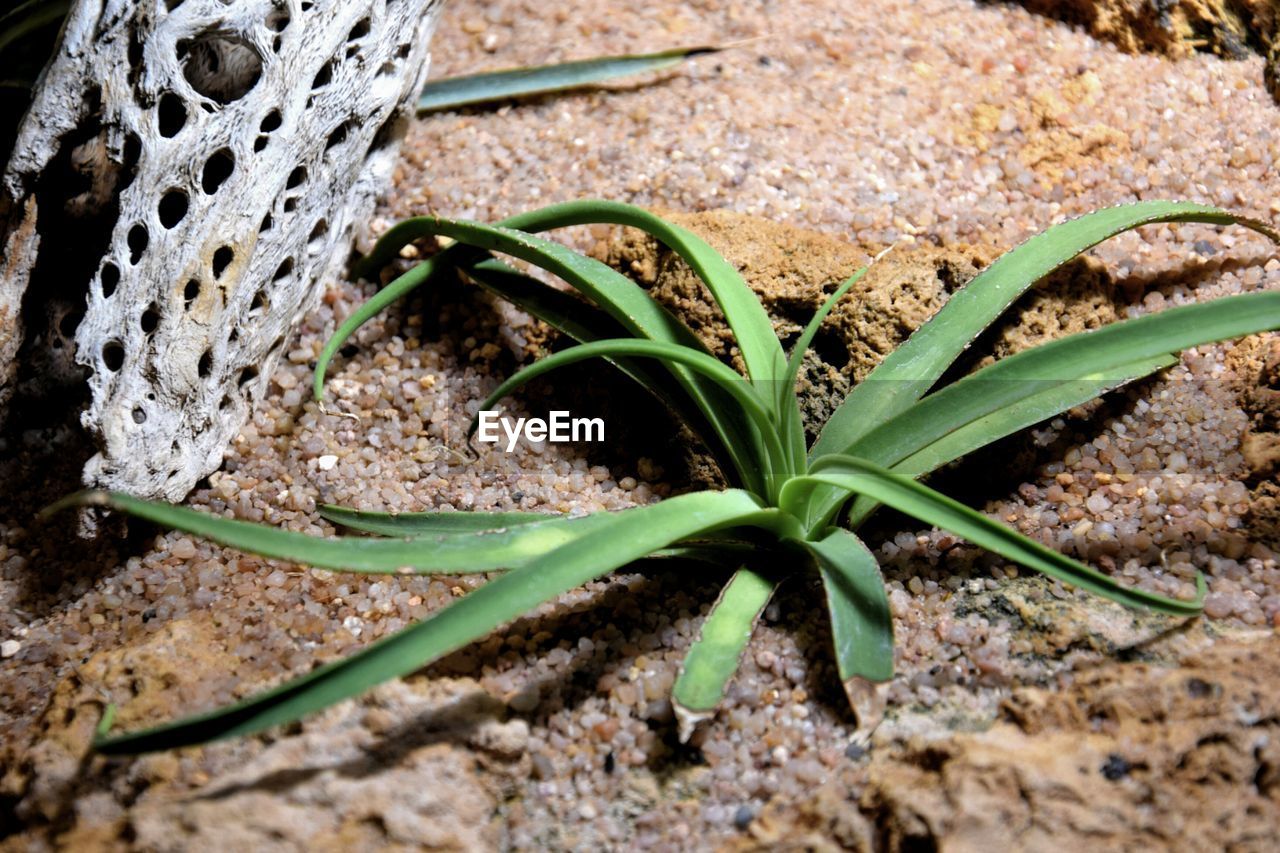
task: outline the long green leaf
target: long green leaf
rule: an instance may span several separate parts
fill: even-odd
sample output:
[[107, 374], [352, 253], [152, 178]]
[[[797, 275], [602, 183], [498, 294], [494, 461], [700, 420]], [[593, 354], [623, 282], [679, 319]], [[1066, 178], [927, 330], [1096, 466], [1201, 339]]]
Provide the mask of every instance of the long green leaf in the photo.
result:
[[[676, 253], [701, 278], [724, 315], [739, 345], [750, 377], [755, 381], [773, 383], [785, 376], [786, 360], [767, 314], [737, 270], [697, 235], [635, 205], [603, 200], [584, 200], [550, 206], [505, 219], [496, 227], [532, 233], [583, 224], [614, 224], [637, 228], [652, 236]], [[437, 229], [434, 218], [422, 217], [404, 221], [388, 231], [357, 269], [357, 273], [370, 275], [391, 260], [404, 245], [432, 234], [442, 234], [471, 245], [482, 245], [472, 236], [460, 236]], [[507, 248], [485, 247], [514, 254]], [[539, 260], [524, 259], [543, 266]]]
[[665, 69], [676, 65], [689, 58], [718, 52], [730, 46], [697, 46], [645, 54], [602, 57], [542, 66], [518, 68], [432, 80], [425, 85], [418, 100], [418, 112], [434, 112], [528, 96], [553, 93], [587, 87], [620, 77]]
[[949, 299], [942, 309], [881, 363], [850, 394], [831, 417], [810, 452], [810, 459], [847, 452], [866, 432], [899, 413], [923, 396], [965, 348], [1030, 286], [1077, 255], [1108, 238], [1142, 225], [1163, 222], [1199, 222], [1224, 225], [1240, 224], [1280, 242], [1280, 237], [1269, 225], [1207, 206], [1183, 202], [1149, 201], [1097, 211], [1047, 229], [1002, 256]]
[[[699, 338], [634, 282], [602, 263], [578, 254], [563, 246], [511, 228], [423, 216], [400, 224], [383, 238], [392, 242], [437, 234], [477, 248], [504, 253], [536, 265], [556, 275], [608, 313], [632, 335], [706, 352]], [[732, 455], [734, 468], [742, 484], [763, 494], [766, 486], [759, 478], [760, 459], [753, 457], [750, 449], [755, 444], [748, 425], [734, 416], [733, 406], [726, 406], [723, 388], [680, 365], [670, 365], [670, 371], [708, 421], [728, 453]], [[522, 223], [532, 220], [548, 227], [580, 223], [589, 209], [582, 203], [541, 211], [542, 217], [524, 215], [506, 220]], [[604, 210], [612, 206], [602, 202], [592, 204]], [[446, 253], [430, 260], [439, 263]], [[317, 384], [322, 378], [317, 368]]]
[[[625, 328], [601, 309], [522, 273], [494, 258], [490, 257], [462, 267], [463, 272], [480, 286], [527, 312], [581, 343], [626, 336]], [[706, 445], [730, 480], [736, 476], [732, 455], [722, 444], [715, 430], [681, 385], [666, 370], [652, 369], [641, 360], [618, 358], [611, 361], [624, 373], [669, 407]]]
[[[724, 395], [738, 405], [741, 416], [721, 409], [720, 415], [731, 415], [733, 422], [746, 422], [755, 428], [751, 436], [754, 458], [762, 465], [767, 494], [773, 493], [768, 484], [786, 468], [785, 452], [770, 411], [753, 386], [731, 368], [709, 355], [690, 348], [652, 340], [624, 338], [581, 344], [543, 358], [525, 367], [499, 385], [481, 404], [480, 411], [490, 410], [503, 398], [536, 377], [570, 364], [594, 358], [612, 358], [616, 356], [636, 356], [657, 359], [667, 366], [680, 365], [714, 382]], [[468, 428], [468, 439], [477, 433], [479, 411]]]
[[835, 655], [840, 678], [846, 684], [851, 700], [862, 692], [849, 684], [855, 678], [876, 682], [888, 680], [893, 677], [893, 626], [885, 585], [876, 559], [858, 537], [846, 530], [831, 528], [823, 538], [803, 543], [815, 558], [824, 584], [831, 621]]
[[[1177, 363], [1176, 357], [1165, 355], [1142, 360], [1104, 372], [1095, 377], [1066, 382], [1032, 394], [987, 415], [971, 420], [937, 439], [930, 441], [917, 451], [899, 461], [863, 456], [902, 475], [917, 478], [991, 443], [1054, 417], [1130, 382]], [[866, 497], [858, 497], [848, 515], [848, 525], [855, 530], [870, 514], [877, 504]], [[909, 408], [900, 418], [913, 411]]]
[[844, 456], [827, 456], [815, 463], [810, 475], [793, 479], [783, 488], [783, 508], [803, 506], [810, 491], [824, 485], [867, 496], [924, 522], [949, 531], [979, 546], [1047, 575], [1129, 606], [1151, 609], [1175, 615], [1192, 616], [1201, 613], [1206, 588], [1203, 576], [1197, 573], [1197, 597], [1190, 601], [1169, 598], [1122, 585], [1112, 578], [1088, 566], [1073, 560], [915, 481], [863, 459]]
[[[715, 382], [740, 406], [741, 410], [764, 435], [776, 435], [770, 411], [753, 386], [734, 370], [711, 356], [690, 348], [658, 341], [635, 338], [620, 338], [580, 344], [545, 357], [526, 366], [500, 384], [481, 404], [481, 410], [489, 410], [500, 400], [537, 377], [570, 364], [595, 358], [612, 358], [620, 356], [633, 356], [656, 359], [668, 364], [680, 364]], [[478, 416], [472, 418], [469, 434], [475, 434]]]
[[698, 723], [712, 716], [737, 668], [759, 617], [776, 587], [776, 581], [749, 568], [741, 567], [725, 587], [700, 627], [699, 632], [686, 654], [672, 692], [673, 705], [679, 725], [679, 736], [682, 742], [687, 742]]
[[132, 754], [195, 744], [221, 738], [254, 733], [276, 725], [291, 722], [390, 679], [400, 677], [474, 641], [538, 605], [680, 539], [732, 525], [776, 525], [776, 511], [761, 509], [756, 499], [741, 491], [687, 494], [622, 515], [606, 517], [606, 524], [484, 585], [428, 619], [378, 641], [362, 650], [237, 704], [147, 730], [99, 740], [94, 744], [99, 751], [110, 754]]
[[44, 512], [51, 512], [71, 506], [103, 506], [255, 554], [328, 569], [372, 574], [403, 573], [437, 573], [456, 574], [508, 569], [523, 565], [549, 551], [607, 525], [611, 518], [635, 510], [624, 510], [617, 514], [601, 513], [576, 518], [550, 517], [544, 521], [473, 533], [441, 532], [429, 538], [377, 539], [359, 536], [328, 539], [219, 516], [161, 502], [146, 501], [121, 493], [88, 491], [67, 497]]
[[427, 537], [440, 534], [477, 533], [550, 521], [567, 521], [569, 516], [530, 511], [498, 512], [444, 511], [396, 513], [358, 510], [324, 503], [318, 507], [319, 514], [327, 520], [353, 530], [393, 537]]
[[697, 235], [641, 208], [617, 202], [591, 201], [583, 203], [582, 214], [592, 216], [591, 221], [629, 226], [646, 232], [680, 256], [703, 282], [719, 307], [736, 340], [749, 376], [756, 383], [771, 387], [786, 375], [786, 359], [770, 320], [758, 298], [731, 264]]
[[806, 450], [802, 417], [799, 411], [796, 384], [805, 353], [807, 352], [822, 324], [841, 298], [866, 274], [868, 267], [863, 267], [846, 279], [827, 299], [810, 320], [794, 345], [787, 363], [785, 376], [777, 389], [779, 396], [790, 400], [779, 399], [777, 410], [795, 421], [785, 433], [791, 438], [792, 451], [795, 457], [794, 466], [795, 473], [804, 470]]
[[864, 435], [851, 449], [851, 454], [893, 465], [967, 423], [1064, 384], [1115, 376], [1135, 363], [1166, 358], [1169, 353], [1209, 343], [1280, 328], [1280, 292], [1258, 292], [1215, 299], [1211, 302], [1180, 306], [1154, 314], [1114, 323], [1099, 329], [1051, 341], [1000, 360], [936, 392]]

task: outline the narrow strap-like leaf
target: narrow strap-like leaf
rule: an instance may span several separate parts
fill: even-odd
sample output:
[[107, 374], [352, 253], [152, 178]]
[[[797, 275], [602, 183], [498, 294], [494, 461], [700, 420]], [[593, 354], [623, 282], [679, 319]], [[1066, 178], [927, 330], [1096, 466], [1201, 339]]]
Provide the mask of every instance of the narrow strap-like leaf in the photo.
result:
[[893, 677], [893, 627], [885, 585], [876, 559], [855, 534], [833, 527], [823, 538], [802, 543], [815, 557], [824, 585], [831, 619], [836, 662], [841, 680], [845, 682], [854, 677], [879, 682]]
[[602, 513], [575, 518], [552, 517], [540, 522], [510, 526], [502, 529], [464, 533], [443, 531], [429, 537], [391, 539], [351, 536], [328, 539], [220, 516], [166, 503], [145, 501], [122, 493], [89, 491], [75, 494], [51, 506], [46, 513], [70, 506], [103, 506], [255, 554], [333, 570], [375, 574], [402, 573], [439, 573], [456, 574], [508, 569], [520, 566], [548, 551], [607, 524], [614, 514]]
[[786, 393], [794, 394], [800, 368], [805, 354], [811, 345], [822, 324], [842, 297], [860, 280], [864, 277], [869, 267], [863, 267], [853, 273], [832, 293], [812, 317], [793, 346], [788, 360], [786, 377], [783, 386]]
[[686, 654], [672, 692], [673, 707], [678, 721], [680, 741], [686, 742], [699, 722], [712, 716], [737, 668], [758, 619], [777, 585], [775, 580], [743, 566], [732, 577], [704, 620], [695, 639]]
[[852, 274], [831, 294], [810, 320], [794, 345], [787, 363], [786, 373], [777, 390], [779, 396], [778, 411], [795, 421], [788, 433], [793, 442], [792, 451], [796, 458], [795, 472], [804, 471], [806, 450], [804, 443], [804, 431], [799, 410], [796, 384], [803, 359], [821, 326], [839, 301], [867, 272], [868, 267], [863, 267]]
[[1051, 341], [1000, 360], [932, 394], [868, 433], [849, 450], [852, 454], [891, 466], [963, 425], [1062, 384], [1111, 376], [1135, 363], [1166, 357], [1169, 353], [1208, 343], [1280, 328], [1280, 290], [1230, 296], [1203, 303], [1180, 306], [1154, 314], [1113, 323], [1102, 328]]
[[433, 112], [521, 97], [553, 93], [595, 85], [619, 77], [666, 69], [692, 57], [719, 52], [728, 46], [696, 46], [645, 54], [601, 57], [541, 66], [525, 67], [431, 80], [424, 86], [417, 104], [419, 112]]
[[[525, 367], [501, 383], [481, 404], [479, 411], [491, 410], [501, 399], [533, 379], [563, 366], [594, 358], [611, 358], [617, 356], [635, 356], [657, 359], [669, 367], [676, 365], [683, 366], [713, 382], [738, 408], [737, 413], [720, 409], [718, 416], [732, 423], [751, 424], [752, 458], [763, 464], [766, 493], [773, 494], [768, 484], [786, 468], [785, 452], [770, 410], [752, 385], [731, 368], [708, 354], [686, 347], [653, 340], [624, 338], [581, 344], [543, 358]], [[467, 432], [469, 438], [477, 432], [480, 412], [476, 413]]]
[[[1066, 382], [1032, 394], [984, 416], [979, 417], [926, 444], [919, 450], [896, 462], [884, 459], [865, 457], [902, 475], [917, 478], [991, 443], [1054, 417], [1128, 383], [1176, 363], [1178, 358], [1164, 354], [1106, 371], [1095, 377]], [[856, 499], [848, 515], [848, 525], [855, 530], [875, 508], [875, 502], [863, 496]]]
[[[527, 312], [581, 343], [626, 336], [626, 329], [609, 315], [593, 305], [520, 272], [495, 258], [489, 257], [461, 267], [464, 273], [483, 288]], [[614, 365], [671, 409], [679, 419], [695, 433], [712, 454], [731, 484], [738, 477], [733, 455], [723, 445], [717, 432], [680, 383], [669, 373], [659, 368], [655, 369], [638, 359], [615, 358], [611, 360]]]
[[546, 553], [522, 568], [496, 578], [429, 618], [378, 641], [360, 651], [234, 705], [142, 731], [97, 740], [95, 747], [103, 753], [130, 754], [190, 745], [226, 737], [249, 734], [296, 720], [395, 677], [401, 677], [474, 641], [542, 603], [678, 540], [733, 524], [771, 523], [776, 511], [762, 510], [756, 500], [743, 491], [686, 494], [622, 515], [605, 517], [606, 523], [589, 534]]
[[[582, 200], [547, 207], [503, 220], [497, 227], [528, 232], [534, 232], [585, 224], [614, 224], [637, 228], [652, 236], [677, 254], [704, 282], [733, 332], [752, 380], [773, 383], [784, 376], [786, 361], [771, 322], [758, 299], [735, 268], [698, 236], [642, 208], [619, 202], [603, 200]], [[432, 233], [441, 233], [472, 245], [480, 245], [476, 240], [435, 229], [432, 218], [424, 217], [403, 222], [388, 231], [359, 268], [360, 272], [371, 273], [390, 261], [403, 245]]]
[[749, 377], [755, 382], [771, 388], [785, 375], [786, 360], [771, 322], [761, 303], [734, 266], [697, 235], [642, 208], [619, 202], [588, 200], [580, 203], [581, 216], [591, 216], [590, 222], [617, 224], [637, 228], [649, 234], [677, 254], [700, 278], [721, 310], [739, 348]]
[[487, 512], [441, 511], [396, 513], [360, 510], [322, 503], [317, 509], [320, 515], [328, 521], [353, 530], [393, 537], [427, 537], [439, 534], [476, 533], [559, 520], [568, 520], [567, 516], [538, 512]]
[[811, 450], [810, 459], [847, 452], [864, 433], [902, 411], [923, 396], [967, 346], [1033, 284], [1085, 250], [1111, 237], [1141, 225], [1164, 222], [1199, 222], [1224, 225], [1240, 224], [1280, 242], [1280, 237], [1269, 225], [1204, 205], [1182, 202], [1149, 201], [1097, 211], [1049, 228], [1003, 255], [950, 298], [947, 303], [859, 384], [832, 415]]
[[802, 507], [812, 489], [824, 485], [834, 486], [853, 494], [862, 494], [924, 522], [949, 531], [979, 546], [1057, 579], [1129, 606], [1147, 608], [1175, 615], [1192, 616], [1201, 613], [1206, 588], [1203, 576], [1196, 573], [1197, 597], [1189, 601], [1170, 598], [1124, 586], [1111, 577], [1061, 554], [909, 478], [862, 459], [844, 456], [828, 456], [814, 464], [810, 475], [792, 479], [782, 489], [782, 507]]
[[[524, 232], [505, 227], [431, 217], [422, 217], [399, 224], [396, 240], [432, 235], [442, 235], [476, 248], [503, 253], [534, 264], [561, 278], [637, 337], [669, 343], [706, 353], [706, 348], [690, 330], [634, 282], [603, 263], [581, 255], [561, 245]], [[753, 440], [745, 425], [725, 410], [722, 387], [681, 365], [666, 365], [713, 428], [721, 443], [734, 458], [735, 469], [741, 482], [756, 491], [764, 488], [757, 471], [758, 461], [742, 456]], [[585, 213], [578, 207], [559, 206], [535, 221], [552, 228], [575, 223]], [[507, 221], [524, 222], [530, 217], [525, 215]], [[444, 254], [431, 259], [439, 263]]]
[[[619, 338], [580, 344], [542, 358], [526, 366], [500, 384], [481, 404], [481, 410], [491, 409], [495, 403], [535, 378], [570, 364], [595, 358], [613, 358], [619, 356], [639, 356], [682, 365], [714, 381], [739, 404], [743, 413], [764, 433], [774, 433], [774, 427], [769, 410], [753, 386], [734, 370], [706, 353], [676, 344], [638, 338]], [[478, 415], [473, 417], [469, 433], [474, 435]]]
[[803, 543], [813, 556], [819, 568], [829, 612], [835, 658], [840, 679], [850, 705], [857, 717], [860, 729], [873, 729], [882, 718], [884, 702], [874, 684], [892, 679], [894, 668], [893, 625], [885, 584], [875, 557], [854, 534], [842, 529], [831, 528], [825, 537]]

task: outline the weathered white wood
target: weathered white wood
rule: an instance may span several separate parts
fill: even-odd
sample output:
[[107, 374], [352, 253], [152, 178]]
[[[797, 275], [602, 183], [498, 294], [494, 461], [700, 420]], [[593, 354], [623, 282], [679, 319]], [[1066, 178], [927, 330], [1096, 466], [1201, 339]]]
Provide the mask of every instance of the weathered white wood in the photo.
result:
[[[261, 394], [292, 330], [344, 263], [354, 232], [368, 220], [375, 194], [388, 183], [409, 113], [426, 76], [429, 41], [442, 0], [78, 0], [72, 8], [56, 56], [42, 77], [0, 185], [0, 214], [8, 220], [0, 269], [0, 393], [11, 383], [21, 323], [17, 313], [27, 287], [55, 286], [40, 272], [96, 245], [105, 249], [87, 265], [91, 279], [83, 282], [84, 316], [74, 334], [75, 361], [90, 370], [91, 401], [81, 420], [101, 448], [85, 467], [85, 483], [178, 501], [220, 463], [224, 450]], [[39, 180], [60, 170], [77, 178], [61, 196]], [[88, 222], [82, 235], [65, 223]]]

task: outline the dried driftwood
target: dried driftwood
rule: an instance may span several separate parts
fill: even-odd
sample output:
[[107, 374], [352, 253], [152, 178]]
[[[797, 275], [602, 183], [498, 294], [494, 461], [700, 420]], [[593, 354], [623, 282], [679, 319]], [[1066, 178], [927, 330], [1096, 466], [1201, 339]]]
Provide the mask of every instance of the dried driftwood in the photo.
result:
[[262, 392], [292, 329], [344, 262], [355, 229], [368, 219], [375, 193], [388, 182], [412, 105], [426, 75], [429, 41], [442, 0], [78, 0], [70, 11], [56, 55], [42, 76], [0, 184], [0, 249], [0, 401], [11, 394], [20, 372], [78, 381], [88, 374], [90, 400], [81, 420], [101, 448], [85, 467], [86, 483], [177, 501], [219, 464], [225, 448]]

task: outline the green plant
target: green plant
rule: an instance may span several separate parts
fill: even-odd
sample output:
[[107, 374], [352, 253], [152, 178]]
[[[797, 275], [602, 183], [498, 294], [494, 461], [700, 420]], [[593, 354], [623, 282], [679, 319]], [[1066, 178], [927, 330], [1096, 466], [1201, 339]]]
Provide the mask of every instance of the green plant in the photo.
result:
[[[317, 365], [314, 391], [322, 397], [324, 373], [336, 349], [360, 324], [406, 292], [451, 267], [581, 342], [525, 368], [501, 384], [483, 404], [486, 409], [534, 377], [581, 359], [604, 357], [686, 419], [719, 460], [731, 489], [682, 495], [626, 511], [571, 518], [525, 513], [379, 514], [325, 506], [321, 514], [337, 523], [384, 537], [315, 538], [107, 492], [81, 493], [61, 505], [102, 505], [266, 556], [356, 572], [442, 572], [508, 571], [435, 615], [348, 657], [230, 707], [144, 731], [99, 740], [104, 752], [139, 752], [248, 733], [291, 720], [425, 665], [559, 594], [642, 558], [678, 554], [735, 568], [690, 649], [672, 693], [684, 733], [715, 710], [760, 614], [780, 580], [797, 571], [817, 571], [825, 591], [839, 674], [864, 723], [872, 714], [870, 684], [892, 677], [893, 639], [888, 602], [875, 558], [853, 531], [880, 502], [1018, 563], [1127, 605], [1187, 616], [1200, 612], [1206, 584], [1199, 576], [1194, 600], [1175, 600], [1135, 589], [1033, 541], [912, 479], [964, 454], [1170, 364], [1180, 349], [1280, 327], [1280, 292], [1251, 293], [1173, 309], [1054, 341], [996, 362], [944, 387], [931, 390], [962, 350], [1031, 284], [1094, 244], [1127, 229], [1153, 222], [1239, 223], [1278, 239], [1268, 226], [1196, 204], [1151, 202], [1103, 210], [1051, 228], [995, 261], [879, 365], [839, 406], [811, 448], [806, 448], [794, 387], [801, 359], [823, 320], [866, 269], [842, 284], [811, 320], [787, 358], [762, 307], [735, 269], [693, 234], [638, 208], [606, 201], [551, 206], [492, 225], [435, 218], [408, 220], [385, 234], [362, 268], [375, 272], [409, 242], [433, 234], [456, 243], [407, 272], [371, 299], [333, 335]], [[711, 356], [688, 328], [620, 273], [532, 233], [599, 221], [643, 229], [673, 249], [702, 277], [736, 338], [746, 376]], [[585, 301], [544, 284], [495, 259], [493, 251], [532, 263], [567, 281]]]

